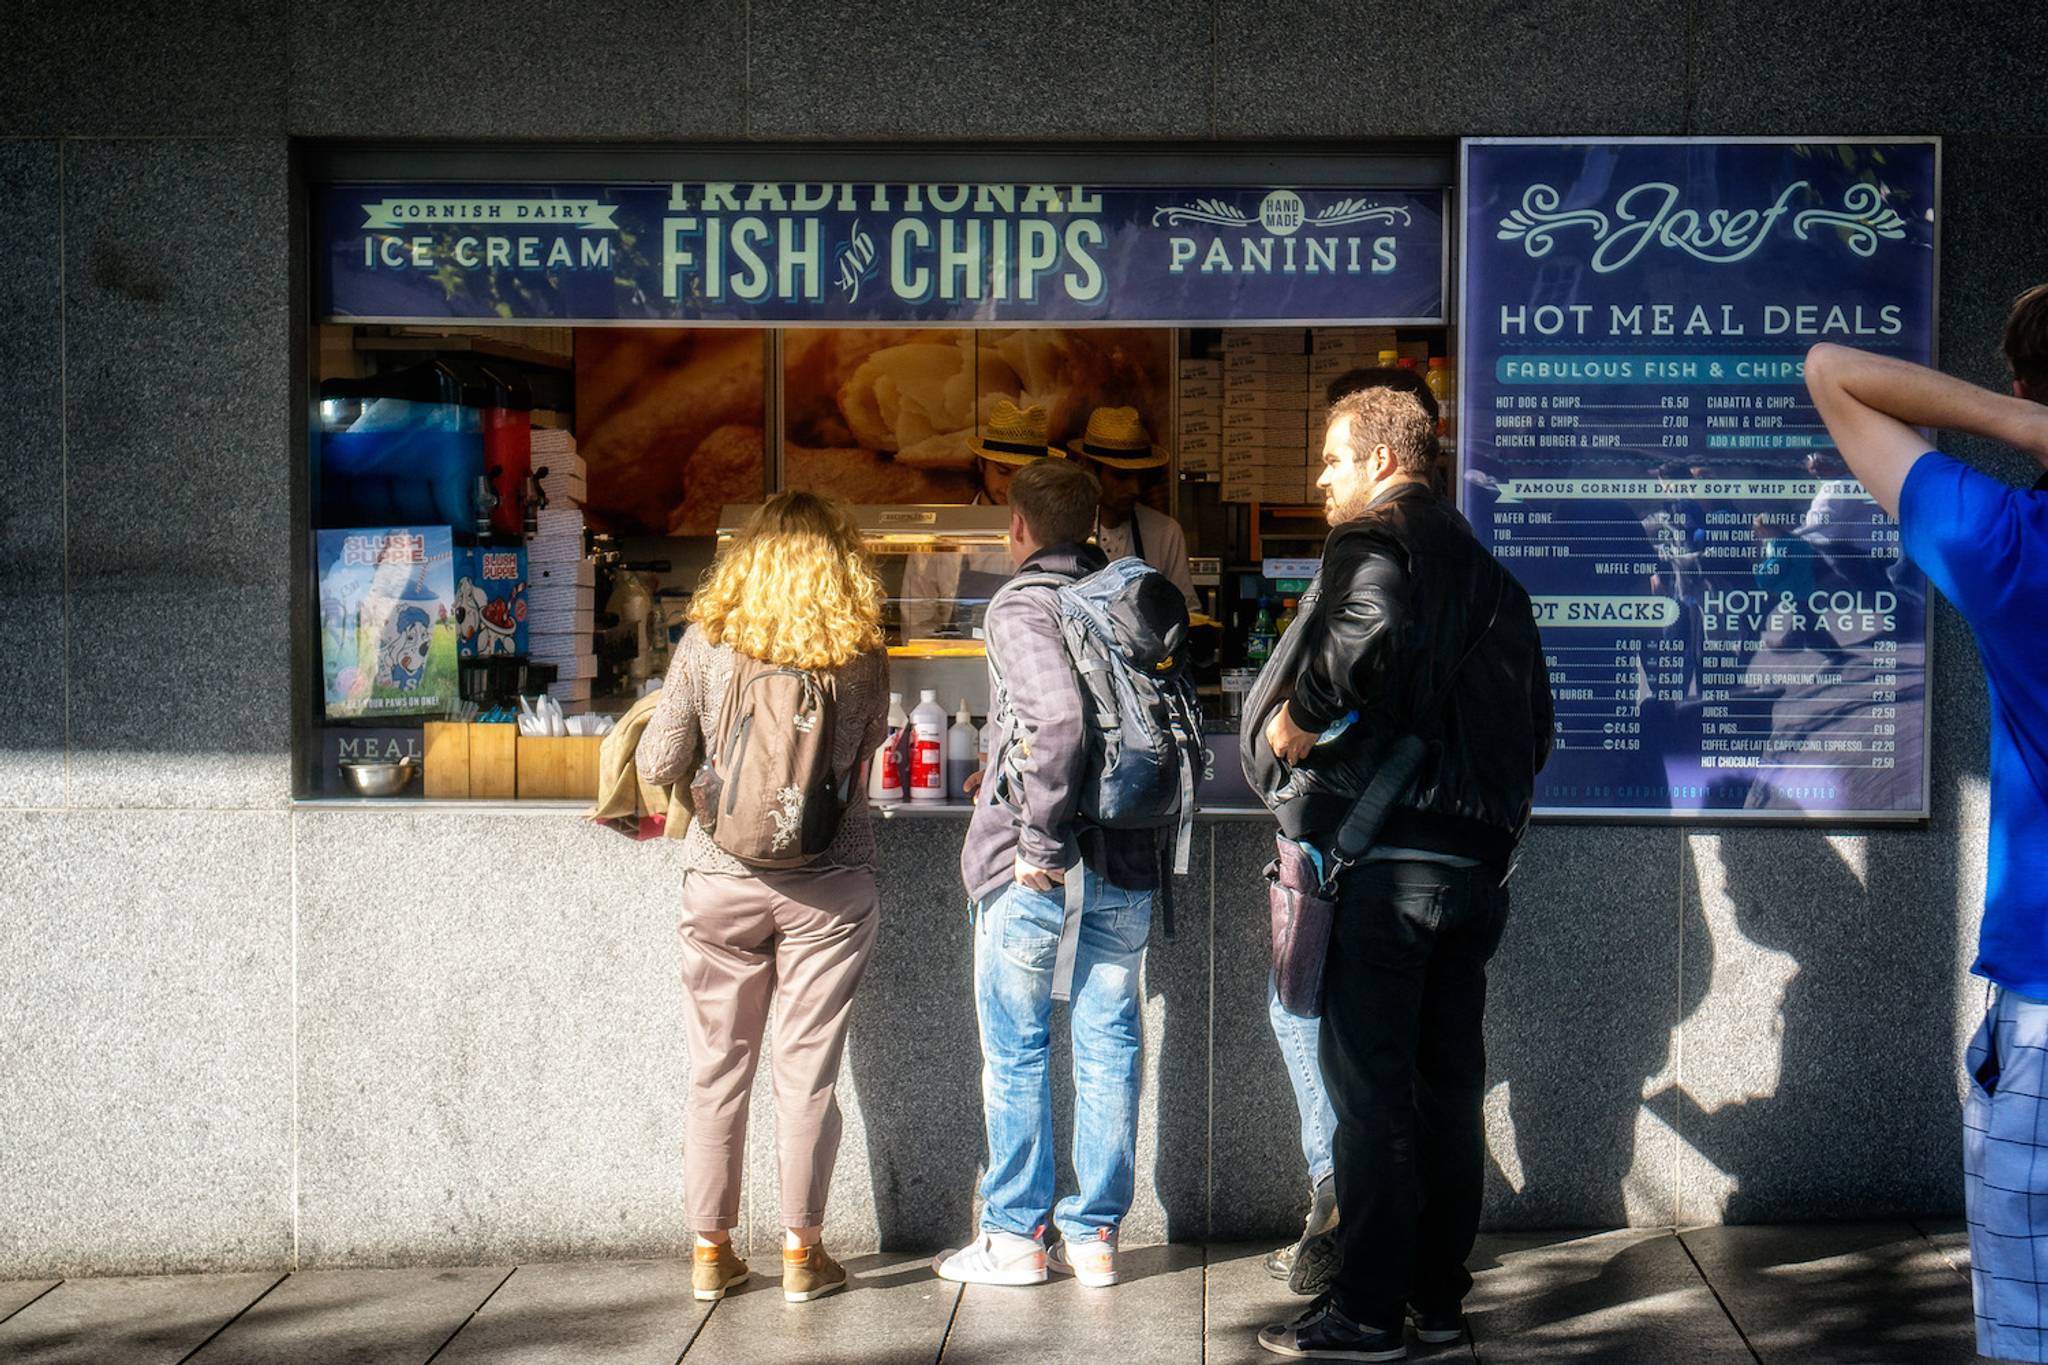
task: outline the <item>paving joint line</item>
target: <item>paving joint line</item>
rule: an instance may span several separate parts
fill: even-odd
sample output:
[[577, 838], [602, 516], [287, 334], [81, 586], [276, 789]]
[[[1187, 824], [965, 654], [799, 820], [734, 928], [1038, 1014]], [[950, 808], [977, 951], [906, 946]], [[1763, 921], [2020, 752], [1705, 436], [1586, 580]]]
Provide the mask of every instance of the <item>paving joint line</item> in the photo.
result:
[[302, 1265], [301, 1238], [301, 1066], [300, 1043], [301, 1004], [300, 991], [300, 910], [301, 890], [298, 858], [300, 829], [299, 820], [288, 816], [287, 838], [289, 875], [290, 979], [291, 1030], [290, 1035], [291, 1098], [290, 1103], [290, 1161], [291, 1269], [296, 1272]]
[[177, 1365], [183, 1365], [198, 1355], [227, 1330], [290, 1278], [291, 1272], [283, 1274], [262, 1292], [225, 1321], [189, 1352], [179, 1358]]
[[63, 736], [62, 787], [63, 807], [68, 810], [72, 805], [74, 780], [73, 667], [71, 653], [73, 634], [73, 611], [70, 552], [69, 419], [69, 334], [66, 236], [68, 228], [66, 214], [67, 183], [64, 138], [56, 144], [57, 272], [57, 307], [59, 466], [59, 528], [60, 550], [59, 579], [62, 596], [61, 620]]
[[943, 1362], [946, 1350], [950, 1342], [950, 1337], [968, 1286], [963, 1282], [956, 1289], [955, 1299], [933, 1361], [937, 1365]]
[[1677, 1241], [1728, 1321], [1757, 1365], [1762, 1365], [1762, 1358], [1719, 1290], [1713, 1283], [1687, 1242], [1682, 1232], [1674, 1229], [1672, 1235]]
[[428, 1358], [424, 1365], [429, 1365], [442, 1354], [516, 1273], [519, 1267], [515, 1264], [499, 1282]]
[[702, 1316], [684, 1344], [675, 1365], [682, 1365], [683, 1358], [687, 1356], [701, 1336], [710, 1319], [724, 1301], [723, 1296], [711, 1302], [711, 1306]]
[[1944, 1264], [1967, 1281], [1972, 1280], [1971, 1272], [1963, 1267], [1940, 1246], [1917, 1218], [1906, 1219], [1908, 1226], [1927, 1242]]
[[0, 1316], [0, 1323], [4, 1323], [56, 1289], [68, 1281], [60, 1277], [37, 1294], [10, 1312]]

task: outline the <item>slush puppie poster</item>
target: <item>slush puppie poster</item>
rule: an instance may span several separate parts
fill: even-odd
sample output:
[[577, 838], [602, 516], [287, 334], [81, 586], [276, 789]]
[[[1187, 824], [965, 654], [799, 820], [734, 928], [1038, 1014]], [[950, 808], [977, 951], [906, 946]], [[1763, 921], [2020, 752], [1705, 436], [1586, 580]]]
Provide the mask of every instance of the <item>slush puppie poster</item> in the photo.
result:
[[457, 696], [457, 628], [454, 620], [455, 584], [452, 536], [449, 527], [399, 527], [319, 532], [317, 558], [325, 712], [329, 720], [439, 715], [452, 708]]

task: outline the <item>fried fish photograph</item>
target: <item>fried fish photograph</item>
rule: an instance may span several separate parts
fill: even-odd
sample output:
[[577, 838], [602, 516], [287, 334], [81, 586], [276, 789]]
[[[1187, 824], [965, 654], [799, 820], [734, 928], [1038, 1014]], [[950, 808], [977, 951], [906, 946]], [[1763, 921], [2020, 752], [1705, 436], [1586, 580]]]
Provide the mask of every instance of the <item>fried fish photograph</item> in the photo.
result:
[[[835, 496], [854, 504], [969, 503], [981, 489], [968, 443], [998, 400], [1046, 407], [1055, 446], [1081, 434], [1094, 407], [1132, 405], [1154, 432], [1168, 429], [1171, 333], [1160, 329], [874, 329], [790, 329], [782, 334], [783, 486]], [[589, 468], [587, 513], [593, 529], [618, 534], [697, 536], [713, 534], [723, 505], [757, 501], [768, 488], [770, 428], [765, 416], [768, 334], [758, 329], [580, 329], [576, 337], [577, 438]]]
[[724, 504], [758, 502], [766, 490], [765, 392], [766, 332], [760, 329], [578, 329], [575, 342], [577, 448], [588, 464], [586, 515], [592, 530], [631, 535], [711, 535]]
[[1171, 333], [1157, 329], [1065, 329], [957, 330], [864, 329], [785, 333], [783, 375], [786, 449], [785, 476], [787, 486], [836, 496], [857, 504], [971, 502], [980, 488], [969, 443], [999, 400], [1047, 407], [1054, 445], [1080, 435], [1094, 406], [1135, 406], [1152, 430], [1167, 430]]

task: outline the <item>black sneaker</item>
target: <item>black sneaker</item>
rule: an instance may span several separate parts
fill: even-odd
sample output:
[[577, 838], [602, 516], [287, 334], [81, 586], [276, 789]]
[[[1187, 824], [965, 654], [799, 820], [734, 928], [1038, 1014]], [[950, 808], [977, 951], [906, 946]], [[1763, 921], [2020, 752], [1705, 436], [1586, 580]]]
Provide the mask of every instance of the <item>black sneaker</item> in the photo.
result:
[[1294, 1249], [1288, 1287], [1295, 1294], [1314, 1297], [1327, 1292], [1341, 1267], [1342, 1257], [1334, 1229], [1305, 1236]]
[[1328, 1291], [1341, 1264], [1340, 1250], [1336, 1237], [1338, 1218], [1334, 1180], [1327, 1177], [1315, 1190], [1303, 1237], [1293, 1250], [1287, 1282], [1290, 1290], [1297, 1294], [1313, 1297]]
[[1405, 1360], [1408, 1353], [1402, 1329], [1378, 1329], [1353, 1321], [1326, 1300], [1320, 1300], [1292, 1321], [1263, 1328], [1258, 1339], [1262, 1348], [1288, 1358], [1372, 1362]]
[[1412, 1304], [1407, 1309], [1409, 1319], [1414, 1325], [1418, 1339], [1426, 1344], [1437, 1345], [1459, 1341], [1464, 1338], [1465, 1330], [1462, 1312], [1455, 1308], [1447, 1312], [1426, 1311]]

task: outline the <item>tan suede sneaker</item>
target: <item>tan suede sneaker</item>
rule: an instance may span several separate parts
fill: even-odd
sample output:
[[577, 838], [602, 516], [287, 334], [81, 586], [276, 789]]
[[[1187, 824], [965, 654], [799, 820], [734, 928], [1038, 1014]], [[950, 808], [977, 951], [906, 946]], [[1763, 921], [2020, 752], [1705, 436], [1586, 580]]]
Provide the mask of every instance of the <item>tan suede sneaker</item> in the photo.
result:
[[826, 1253], [820, 1243], [795, 1251], [787, 1248], [782, 1251], [784, 1298], [790, 1302], [808, 1302], [844, 1288], [848, 1278], [845, 1270]]
[[693, 1287], [695, 1300], [704, 1301], [719, 1300], [730, 1289], [746, 1282], [749, 1276], [749, 1266], [733, 1251], [730, 1242], [713, 1245], [695, 1245], [693, 1256]]

